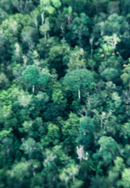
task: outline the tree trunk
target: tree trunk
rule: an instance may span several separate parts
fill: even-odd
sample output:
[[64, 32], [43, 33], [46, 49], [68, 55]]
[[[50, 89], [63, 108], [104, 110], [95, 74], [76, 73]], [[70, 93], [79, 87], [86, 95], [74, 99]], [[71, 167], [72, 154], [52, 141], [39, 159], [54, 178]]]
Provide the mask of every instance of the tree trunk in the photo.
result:
[[79, 88], [78, 90], [78, 98], [80, 101], [81, 97], [81, 93]]
[[42, 26], [44, 22], [44, 11], [41, 15], [42, 21]]
[[33, 94], [35, 91], [35, 86], [33, 84], [32, 89]]

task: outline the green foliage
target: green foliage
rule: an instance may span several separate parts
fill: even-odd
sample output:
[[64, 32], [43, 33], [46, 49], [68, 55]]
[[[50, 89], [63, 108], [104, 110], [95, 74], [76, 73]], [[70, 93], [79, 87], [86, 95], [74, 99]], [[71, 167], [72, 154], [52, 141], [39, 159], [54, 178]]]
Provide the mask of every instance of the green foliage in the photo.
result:
[[[34, 139], [30, 138], [26, 139], [28, 140], [22, 139], [22, 144], [20, 148], [22, 150], [23, 150], [26, 155], [28, 155], [29, 158], [33, 159], [35, 157], [36, 159], [36, 157], [42, 148], [41, 147], [40, 143], [37, 143]], [[28, 126], [30, 126], [29, 123]]]
[[22, 76], [25, 83], [33, 87], [37, 86], [39, 84], [40, 82], [40, 84], [45, 86], [48, 81], [49, 77], [49, 74], [47, 73], [40, 73], [38, 67], [35, 65], [29, 65], [23, 72]]
[[[76, 146], [76, 139], [78, 134], [79, 122], [79, 118], [76, 114], [70, 113], [69, 115], [69, 119], [66, 121], [61, 122], [62, 124], [62, 131], [63, 137], [62, 137], [64, 141], [63, 142], [63, 146], [66, 150], [66, 152], [73, 152], [71, 151], [75, 150]], [[68, 146], [66, 149], [67, 144]]]
[[130, 94], [130, 44], [129, 40], [130, 36], [130, 0], [40, 0], [0, 0], [0, 188], [84, 188], [88, 187], [93, 188], [130, 188], [130, 183], [129, 179], [130, 173]]
[[8, 87], [9, 85], [9, 81], [7, 77], [4, 73], [1, 73], [0, 76], [0, 88], [3, 89]]
[[130, 64], [126, 65], [124, 65], [123, 74], [121, 76], [122, 81], [123, 79], [123, 83], [128, 85], [129, 87], [130, 83], [129, 84], [130, 80], [129, 75], [130, 68]]
[[112, 81], [116, 79], [119, 75], [118, 70], [117, 70], [114, 68], [106, 68], [101, 74], [102, 77], [104, 78], [108, 81]]
[[[68, 55], [70, 48], [66, 43], [65, 44], [57, 45], [56, 45], [52, 47], [51, 48], [49, 53], [48, 64], [49, 62], [49, 67], [51, 70], [56, 69], [57, 73], [58, 73], [59, 77], [61, 77], [66, 73], [64, 73], [65, 71], [64, 70], [63, 57], [67, 55]], [[61, 69], [63, 69], [62, 73], [61, 70]]]
[[45, 23], [41, 26], [40, 27], [40, 31], [42, 35], [44, 35], [45, 40], [47, 37], [47, 33], [50, 29], [49, 25], [49, 21], [47, 20], [45, 20]]
[[91, 72], [89, 70], [85, 69], [78, 69], [74, 70], [66, 74], [64, 78], [63, 83], [67, 88], [68, 89], [73, 92], [78, 92], [80, 90], [86, 88], [84, 87], [92, 88], [93, 86], [92, 87], [93, 81], [93, 76]]
[[116, 2], [110, 2], [108, 5], [107, 10], [109, 14], [118, 13], [119, 11], [118, 3]]
[[[86, 65], [85, 64], [85, 60], [84, 55], [85, 57], [84, 53], [85, 53], [83, 49], [81, 47], [80, 49], [77, 47], [75, 47], [74, 52], [72, 52], [69, 58], [69, 62], [67, 64], [68, 68], [67, 72], [69, 72], [76, 69], [80, 68], [84, 68], [85, 70]], [[66, 60], [66, 57], [65, 58]]]
[[30, 65], [30, 67], [29, 65], [23, 73], [23, 78], [27, 84], [32, 85], [30, 86], [37, 85], [39, 77], [39, 71], [37, 66], [35, 65]]
[[124, 188], [128, 188], [130, 185], [129, 177], [130, 173], [130, 169], [128, 168], [124, 169], [124, 171], [122, 173], [122, 178], [119, 184], [123, 186]]
[[114, 161], [114, 167], [111, 169], [110, 169], [108, 177], [109, 184], [112, 186], [110, 187], [118, 185], [116, 186], [118, 187], [120, 183], [119, 182], [119, 177], [121, 174], [122, 170], [124, 170], [125, 166], [123, 159], [121, 157], [117, 157]]
[[62, 86], [58, 83], [56, 83], [53, 87], [52, 99], [55, 104], [60, 104], [64, 106], [65, 106], [67, 102], [65, 98], [64, 94], [62, 90]]
[[[89, 35], [89, 29], [91, 24], [91, 20], [85, 13], [81, 13], [79, 18], [78, 16], [74, 18], [72, 24], [69, 25], [68, 28], [69, 26], [69, 31], [70, 31], [67, 35], [67, 37], [66, 35], [68, 41], [74, 41], [72, 42], [73, 44], [75, 40], [78, 41], [74, 44], [78, 44], [80, 47], [84, 46], [84, 39], [87, 43], [87, 40], [85, 40]], [[77, 39], [79, 40], [76, 40]]]
[[99, 140], [98, 142], [100, 146], [100, 147], [99, 151], [95, 154], [94, 155], [95, 160], [97, 158], [102, 157], [103, 161], [107, 164], [113, 163], [112, 162], [112, 161], [115, 157], [117, 151], [118, 153], [118, 145], [117, 143], [112, 137], [102, 136]]
[[44, 0], [40, 0], [40, 9], [43, 11], [45, 11], [49, 13], [49, 14], [53, 14], [56, 8], [58, 8], [62, 5], [61, 4], [60, 0], [48, 0], [50, 1]]
[[93, 139], [93, 132], [95, 128], [95, 127], [91, 118], [87, 117], [83, 117], [82, 119], [81, 117], [79, 131], [79, 136], [77, 137], [77, 141], [78, 145], [82, 145], [86, 148], [84, 149], [89, 149], [91, 147]]

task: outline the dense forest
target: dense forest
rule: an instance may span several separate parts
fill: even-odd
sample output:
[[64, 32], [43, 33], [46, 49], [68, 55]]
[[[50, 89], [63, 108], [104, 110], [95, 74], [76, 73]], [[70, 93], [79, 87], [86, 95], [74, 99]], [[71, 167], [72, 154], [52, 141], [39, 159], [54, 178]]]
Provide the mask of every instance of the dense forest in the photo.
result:
[[0, 188], [130, 188], [130, 0], [0, 0]]

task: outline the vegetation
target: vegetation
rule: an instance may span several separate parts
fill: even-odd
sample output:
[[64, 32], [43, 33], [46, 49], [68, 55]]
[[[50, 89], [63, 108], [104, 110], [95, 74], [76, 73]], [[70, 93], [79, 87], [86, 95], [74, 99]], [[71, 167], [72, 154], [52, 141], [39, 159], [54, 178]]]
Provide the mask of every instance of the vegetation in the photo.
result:
[[0, 3], [0, 111], [0, 188], [107, 188], [130, 188], [130, 74], [130, 0], [19, 0], [1, 0]]

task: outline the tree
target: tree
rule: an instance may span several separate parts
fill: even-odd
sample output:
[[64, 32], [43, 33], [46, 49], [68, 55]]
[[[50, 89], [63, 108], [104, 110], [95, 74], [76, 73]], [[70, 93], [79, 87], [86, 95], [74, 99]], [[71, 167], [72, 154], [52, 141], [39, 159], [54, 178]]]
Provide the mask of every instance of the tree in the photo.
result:
[[48, 37], [49, 38], [47, 34], [48, 34], [48, 32], [50, 29], [50, 27], [48, 19], [45, 19], [45, 23], [42, 24], [42, 26], [40, 26], [40, 31], [43, 36], [44, 34], [45, 41]]
[[52, 100], [55, 104], [59, 104], [63, 106], [66, 106], [67, 101], [65, 97], [64, 92], [62, 89], [62, 85], [58, 83], [55, 83], [53, 86]]
[[34, 87], [38, 84], [39, 76], [40, 74], [37, 66], [35, 65], [31, 65], [29, 66], [25, 69], [25, 70], [22, 75], [24, 80], [25, 80], [25, 82], [31, 86], [32, 86], [33, 93], [34, 91]]
[[1, 73], [0, 76], [0, 88], [3, 89], [8, 87], [9, 85], [9, 80], [5, 74], [3, 73]]
[[30, 164], [31, 166], [30, 162], [29, 162], [25, 160], [23, 161], [18, 162], [20, 163], [15, 163], [12, 167], [10, 171], [9, 169], [7, 173], [8, 175], [8, 179], [7, 184], [8, 182], [9, 187], [19, 187], [21, 188], [26, 185], [30, 185], [27, 183], [29, 183], [26, 178], [29, 178], [31, 174], [30, 174], [29, 170]]
[[114, 160], [114, 166], [109, 170], [108, 175], [108, 181], [110, 186], [111, 184], [111, 187], [116, 187], [120, 186], [120, 180], [121, 174], [125, 167], [124, 161], [123, 158], [119, 157], [115, 157], [117, 158]]
[[[0, 2], [0, 7], [7, 13], [11, 13], [12, 12], [12, 8], [10, 0], [3, 1], [3, 0]], [[6, 6], [5, 4], [6, 2]]]
[[35, 88], [38, 84], [39, 83], [43, 85], [44, 85], [48, 82], [49, 76], [49, 74], [47, 73], [40, 73], [38, 67], [35, 65], [30, 65], [28, 66], [27, 66], [25, 70], [24, 70], [22, 74], [23, 78], [23, 79], [25, 82], [26, 83], [32, 87], [32, 91], [33, 93], [35, 92]]
[[25, 1], [23, 0], [19, 0], [21, 1], [16, 0], [12, 0], [10, 1], [13, 6], [22, 14], [27, 13], [34, 8], [33, 5], [33, 0], [23, 2]]
[[130, 8], [130, 3], [129, 5], [130, 1], [130, 0], [126, 0], [124, 3], [122, 0], [120, 2], [120, 6], [122, 14], [124, 15], [128, 15]]
[[[55, 45], [50, 48], [48, 61], [48, 65], [50, 69], [51, 70], [56, 69], [57, 73], [59, 77], [60, 78], [64, 76], [65, 72], [66, 71], [64, 69], [67, 67], [64, 65], [64, 61], [63, 60], [64, 56], [68, 55], [70, 50], [70, 48], [68, 44], [63, 41], [63, 43], [59, 45], [60, 44], [56, 45]], [[65, 71], [61, 71], [62, 70], [64, 70]]]
[[67, 88], [68, 89], [73, 92], [76, 93], [74, 92], [78, 93], [78, 98], [80, 101], [81, 97], [81, 89], [85, 88], [86, 87], [87, 87], [91, 89], [93, 87], [93, 83], [94, 79], [92, 74], [89, 70], [85, 69], [76, 69], [78, 70], [74, 70], [66, 74], [63, 80], [63, 86], [64, 84]]
[[64, 56], [65, 62], [67, 58], [68, 62], [66, 62], [66, 63], [68, 67], [67, 72], [69, 72], [73, 70], [81, 68], [81, 69], [85, 69], [86, 67], [85, 57], [85, 53], [83, 49], [81, 48], [75, 47], [74, 51], [72, 52], [71, 53], [69, 57], [67, 57], [69, 58], [65, 57]]
[[78, 16], [74, 18], [72, 24], [71, 23], [68, 27], [69, 29], [69, 33], [66, 34], [66, 38], [68, 42], [69, 41], [71, 43], [75, 41], [75, 44], [79, 45], [82, 48], [85, 44], [85, 40], [87, 43], [88, 39], [87, 41], [89, 35], [89, 31], [91, 23], [91, 21], [89, 17], [84, 13], [81, 13], [79, 17]]
[[77, 138], [76, 140], [78, 144], [79, 145], [80, 145], [84, 146], [85, 150], [89, 150], [87, 149], [91, 148], [91, 146], [93, 142], [93, 133], [95, 129], [95, 125], [93, 123], [92, 119], [86, 116], [86, 117], [81, 118], [80, 121], [79, 133]]
[[67, 6], [65, 5], [72, 7], [73, 13], [75, 12], [78, 13], [84, 12], [84, 8], [86, 4], [87, 3], [83, 0], [79, 1], [80, 0], [72, 0], [74, 1], [68, 0], [63, 0], [63, 4], [65, 8]]
[[118, 76], [119, 78], [119, 73], [117, 69], [113, 68], [106, 68], [101, 74], [101, 76], [107, 80], [108, 81], [114, 81]]
[[103, 161], [102, 160], [103, 165], [104, 163], [107, 164], [111, 164], [113, 160], [114, 160], [116, 156], [119, 152], [119, 150], [117, 142], [111, 137], [106, 136], [102, 136], [99, 140], [98, 142], [100, 146], [99, 151], [97, 151], [97, 153], [92, 156], [96, 159], [97, 157], [97, 159], [101, 157], [102, 157]]
[[44, 147], [48, 147], [52, 145], [57, 145], [60, 141], [59, 142], [61, 135], [60, 134], [60, 130], [58, 126], [51, 123], [50, 123], [47, 128], [47, 131], [45, 136], [43, 137], [45, 138], [41, 138], [41, 142], [43, 146]]
[[4, 20], [2, 23], [1, 28], [4, 29], [4, 34], [5, 32], [6, 36], [11, 36], [16, 37], [18, 34], [21, 28], [21, 24], [20, 26], [13, 16], [10, 16], [9, 19]]
[[[0, 9], [1, 13], [0, 18], [1, 19], [0, 23], [2, 23], [2, 21], [8, 18], [8, 14], [1, 8]], [[1, 7], [1, 6], [0, 5], [0, 7]]]
[[30, 95], [26, 92], [20, 92], [19, 97], [18, 95], [18, 100], [20, 104], [20, 106], [26, 107], [27, 106], [31, 103], [32, 99], [32, 95]]
[[61, 181], [65, 181], [66, 187], [69, 187], [69, 183], [70, 185], [72, 180], [72, 184], [71, 187], [76, 188], [77, 186], [77, 188], [81, 186], [83, 182], [78, 180], [77, 179], [77, 182], [75, 177], [78, 173], [79, 169], [78, 165], [72, 164], [68, 165], [65, 169], [62, 169], [62, 171], [59, 176], [59, 179], [60, 177]]
[[11, 120], [12, 114], [12, 105], [7, 105], [9, 106], [3, 105], [0, 110], [0, 124], [2, 124], [6, 127], [8, 127], [9, 123], [10, 118]]
[[20, 62], [24, 59], [24, 55], [23, 57], [21, 46], [20, 47], [19, 43], [15, 43], [14, 47], [15, 47], [12, 57], [12, 61], [17, 62], [15, 61]]
[[115, 108], [119, 108], [122, 103], [122, 99], [121, 98], [118, 94], [119, 93], [113, 92], [112, 95], [112, 100], [114, 101], [115, 107]]
[[34, 45], [37, 39], [37, 29], [31, 26], [27, 26], [23, 28], [21, 34], [23, 42], [28, 45], [29, 49], [35, 48], [34, 47]]
[[40, 0], [40, 8], [41, 12], [45, 12], [44, 11], [50, 14], [53, 14], [55, 10], [61, 6], [61, 4], [60, 0]]
[[98, 23], [100, 26], [100, 31], [102, 36], [108, 35], [109, 36], [114, 35], [112, 34], [117, 34], [118, 37], [119, 35], [120, 34], [123, 21], [124, 21], [123, 16], [119, 16], [119, 15], [115, 13], [111, 15], [110, 15], [107, 20], [104, 21], [106, 22]]
[[117, 2], [110, 2], [108, 5], [107, 10], [109, 14], [118, 13], [119, 13], [119, 7]]
[[130, 168], [125, 168], [122, 173], [122, 178], [118, 184], [123, 186], [125, 188], [129, 188], [130, 186], [130, 182], [129, 178], [130, 172]]
[[112, 45], [110, 46], [114, 49], [112, 50], [115, 50], [117, 43], [121, 41], [119, 37], [117, 37], [117, 34], [113, 34], [112, 36], [104, 36], [103, 39], [104, 41], [110, 45]]
[[28, 140], [22, 139], [22, 143], [20, 147], [20, 149], [24, 151], [24, 154], [28, 155], [28, 159], [31, 159], [39, 157], [38, 155], [41, 153], [42, 148], [41, 144], [37, 142], [33, 139], [31, 138], [26, 139]]
[[101, 188], [99, 187], [105, 188], [109, 188], [110, 187], [109, 184], [108, 180], [103, 176], [95, 175], [97, 176], [95, 176], [91, 179], [90, 188]]
[[67, 121], [63, 121], [63, 120], [60, 122], [62, 126], [62, 131], [63, 145], [63, 149], [64, 147], [66, 151], [67, 149], [67, 153], [74, 153], [76, 146], [76, 139], [78, 135], [78, 130], [80, 125], [79, 124], [79, 118], [76, 114], [72, 113], [71, 114], [70, 112], [69, 117]]
[[124, 65], [123, 74], [121, 75], [121, 79], [122, 79], [124, 84], [127, 84], [125, 85], [129, 87], [129, 91], [130, 89], [130, 73], [129, 75], [130, 71], [130, 64], [127, 65]]
[[38, 30], [38, 20], [39, 12], [36, 8], [35, 10], [31, 12], [31, 18], [33, 23], [37, 30]]

